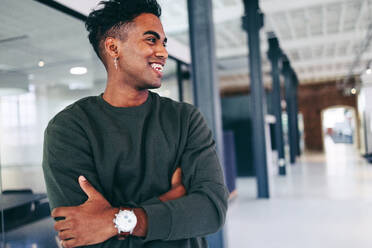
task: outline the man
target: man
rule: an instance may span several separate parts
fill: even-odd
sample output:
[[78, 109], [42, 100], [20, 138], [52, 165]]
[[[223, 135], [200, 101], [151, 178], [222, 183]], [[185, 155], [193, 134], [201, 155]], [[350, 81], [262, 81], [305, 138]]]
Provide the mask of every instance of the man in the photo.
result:
[[107, 70], [107, 87], [102, 95], [84, 98], [67, 107], [51, 120], [45, 132], [43, 167], [45, 179], [53, 216], [57, 221], [55, 227], [64, 247], [72, 247], [83, 246], [119, 248], [130, 247], [208, 247], [203, 236], [215, 232], [224, 224], [227, 207], [227, 192], [216, 153], [212, 134], [198, 110], [190, 104], [176, 102], [159, 96], [148, 89], [161, 87], [162, 70], [168, 56], [165, 46], [167, 40], [159, 19], [161, 10], [155, 0], [110, 0], [102, 3], [102, 8], [94, 11], [89, 15], [86, 24], [91, 44]]

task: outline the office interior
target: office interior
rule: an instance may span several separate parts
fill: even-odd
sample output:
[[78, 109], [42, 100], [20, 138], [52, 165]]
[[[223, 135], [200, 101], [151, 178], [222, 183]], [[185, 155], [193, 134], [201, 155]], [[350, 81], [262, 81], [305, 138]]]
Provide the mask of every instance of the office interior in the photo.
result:
[[[230, 196], [228, 214], [224, 228], [208, 238], [210, 248], [245, 247], [253, 248], [310, 247], [372, 247], [372, 239], [369, 234], [372, 224], [372, 144], [372, 0], [207, 0], [210, 14], [209, 20], [214, 32], [199, 48], [189, 41], [196, 41], [195, 27], [190, 26], [190, 15], [198, 12], [189, 7], [202, 8], [196, 0], [157, 0], [162, 8], [162, 22], [169, 40], [168, 49], [170, 56], [165, 67], [162, 87], [153, 91], [162, 96], [196, 105], [208, 114], [217, 110], [209, 123], [221, 123], [213, 128], [215, 136], [221, 138], [220, 155]], [[0, 5], [0, 170], [1, 227], [0, 247], [9, 248], [22, 247], [60, 247], [50, 214], [41, 164], [42, 159], [44, 130], [52, 116], [82, 97], [101, 94], [105, 89], [106, 71], [89, 44], [83, 20], [99, 1], [91, 0], [1, 0]], [[214, 78], [211, 84], [217, 94], [209, 96], [198, 87], [205, 82], [197, 81], [194, 53], [204, 47], [211, 47]], [[253, 57], [251, 48], [252, 44], [247, 6], [253, 8], [252, 2], [257, 2], [262, 23], [256, 26], [259, 52]], [[257, 121], [257, 115], [262, 117], [261, 125]], [[209, 103], [214, 110], [206, 110]], [[254, 75], [260, 75], [256, 83]]]

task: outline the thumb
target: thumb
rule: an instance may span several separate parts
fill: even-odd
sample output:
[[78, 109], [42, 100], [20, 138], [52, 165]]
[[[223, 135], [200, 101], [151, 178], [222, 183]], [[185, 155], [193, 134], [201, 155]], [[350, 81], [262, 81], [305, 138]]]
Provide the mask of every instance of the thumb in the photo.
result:
[[175, 171], [172, 177], [171, 181], [171, 185], [174, 186], [182, 183], [182, 171], [180, 167], [178, 167]]
[[78, 180], [81, 188], [85, 193], [88, 197], [89, 198], [93, 198], [98, 196], [96, 195], [100, 195], [100, 194], [88, 181], [85, 177], [81, 175]]

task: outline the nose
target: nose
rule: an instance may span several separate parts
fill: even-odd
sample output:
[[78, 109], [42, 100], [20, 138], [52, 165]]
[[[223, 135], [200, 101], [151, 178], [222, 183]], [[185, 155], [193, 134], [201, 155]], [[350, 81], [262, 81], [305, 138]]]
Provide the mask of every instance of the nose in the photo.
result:
[[159, 58], [163, 58], [165, 61], [168, 57], [168, 53], [167, 50], [164, 45], [158, 45], [156, 51], [155, 56]]

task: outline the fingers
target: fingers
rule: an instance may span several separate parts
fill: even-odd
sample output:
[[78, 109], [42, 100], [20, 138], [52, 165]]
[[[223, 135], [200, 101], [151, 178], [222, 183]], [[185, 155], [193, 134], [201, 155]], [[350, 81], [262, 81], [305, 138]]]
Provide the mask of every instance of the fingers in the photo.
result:
[[79, 246], [77, 244], [77, 240], [75, 239], [70, 239], [68, 240], [61, 240], [61, 245], [65, 248], [71, 248]]
[[182, 184], [182, 171], [180, 167], [177, 167], [177, 168], [173, 174], [171, 181], [171, 185], [173, 186], [175, 185]]
[[184, 185], [180, 184], [181, 185], [176, 186], [174, 190], [175, 190], [177, 195], [175, 196], [178, 198], [182, 197], [183, 196], [187, 194], [185, 193], [187, 193], [185, 188]]
[[51, 213], [51, 216], [55, 218], [58, 217], [65, 217], [69, 215], [72, 211], [73, 208], [76, 208], [74, 207], [57, 207], [59, 208], [54, 208]]
[[186, 191], [185, 187], [181, 184], [177, 184], [179, 185], [172, 187], [169, 191], [164, 194], [160, 196], [159, 195], [159, 200], [163, 202], [169, 201], [170, 200], [174, 200], [183, 197], [185, 194], [186, 196]]
[[59, 239], [63, 241], [64, 240], [72, 239], [76, 237], [75, 236], [71, 230], [67, 230], [59, 232], [58, 231], [58, 235]]
[[99, 196], [97, 195], [101, 195], [88, 181], [84, 176], [79, 176], [78, 180], [81, 188], [86, 194], [88, 197], [89, 198], [93, 198]]
[[73, 228], [73, 224], [72, 221], [68, 220], [62, 220], [55, 222], [54, 227], [54, 229], [57, 231], [62, 231], [67, 230]]

